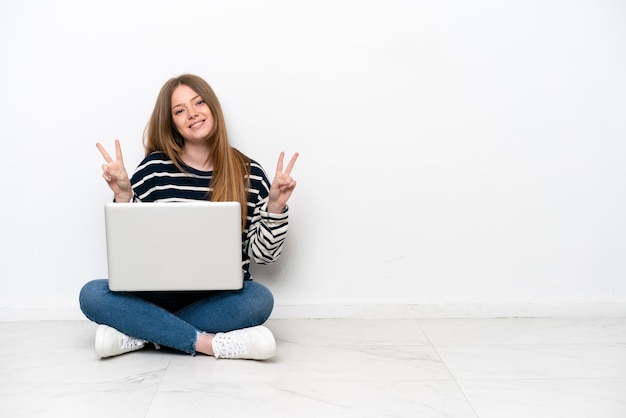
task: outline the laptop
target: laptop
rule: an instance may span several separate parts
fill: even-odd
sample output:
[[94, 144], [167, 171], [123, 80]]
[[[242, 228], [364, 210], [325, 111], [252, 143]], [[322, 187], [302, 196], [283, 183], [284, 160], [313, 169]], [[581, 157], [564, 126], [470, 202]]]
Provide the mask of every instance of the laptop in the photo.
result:
[[241, 213], [239, 202], [221, 202], [193, 201], [189, 202], [120, 203], [105, 203], [105, 216], [107, 263], [110, 289], [114, 291], [196, 291], [241, 289], [243, 285]]

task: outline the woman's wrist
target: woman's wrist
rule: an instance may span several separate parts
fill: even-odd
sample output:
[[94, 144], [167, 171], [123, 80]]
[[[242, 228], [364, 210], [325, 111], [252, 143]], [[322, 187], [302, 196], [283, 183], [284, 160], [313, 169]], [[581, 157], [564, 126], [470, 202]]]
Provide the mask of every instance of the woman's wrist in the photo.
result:
[[267, 209], [269, 213], [278, 214], [282, 214], [286, 207], [286, 205], [281, 206], [279, 205], [271, 205], [269, 203]]
[[114, 202], [119, 203], [126, 203], [131, 202], [133, 197], [133, 193], [131, 192], [122, 192], [124, 193], [115, 194], [114, 197]]

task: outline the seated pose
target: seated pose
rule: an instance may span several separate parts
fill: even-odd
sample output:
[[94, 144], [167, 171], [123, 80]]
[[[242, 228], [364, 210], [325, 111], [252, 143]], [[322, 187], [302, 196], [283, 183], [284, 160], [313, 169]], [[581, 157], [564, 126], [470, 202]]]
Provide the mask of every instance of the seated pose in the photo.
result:
[[96, 331], [95, 350], [99, 357], [109, 357], [141, 349], [149, 342], [193, 355], [201, 353], [219, 358], [268, 359], [275, 355], [276, 345], [272, 332], [264, 326], [273, 309], [273, 297], [268, 288], [252, 279], [249, 269], [251, 259], [260, 264], [267, 264], [276, 260], [281, 253], [288, 226], [288, 200], [297, 183], [290, 175], [298, 155], [294, 154], [283, 171], [284, 152], [280, 154], [274, 179], [271, 184], [262, 166], [230, 145], [221, 106], [214, 92], [207, 82], [195, 75], [185, 74], [167, 81], [161, 89], [144, 135], [145, 156], [130, 179], [124, 166], [120, 142], [115, 140], [115, 160], [100, 143], [96, 144], [105, 161], [102, 167], [103, 177], [113, 192], [115, 202], [167, 202], [197, 200], [236, 201], [241, 204], [242, 243], [244, 284], [242, 290], [203, 292], [115, 292], [110, 290], [107, 279], [92, 280], [84, 285], [79, 295], [80, 307], [85, 316], [99, 325]]

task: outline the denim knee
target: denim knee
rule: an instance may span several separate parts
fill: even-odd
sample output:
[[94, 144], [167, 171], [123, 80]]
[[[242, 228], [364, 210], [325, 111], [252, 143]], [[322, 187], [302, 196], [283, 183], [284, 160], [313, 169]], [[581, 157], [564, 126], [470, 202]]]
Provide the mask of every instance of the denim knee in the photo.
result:
[[262, 324], [268, 320], [273, 310], [274, 304], [274, 298], [272, 293], [267, 287], [257, 282], [252, 281], [248, 283], [248, 287], [255, 293], [254, 298], [249, 299], [254, 306], [255, 307], [249, 306], [252, 311], [256, 312], [258, 324]]
[[97, 316], [97, 312], [101, 309], [102, 298], [105, 293], [109, 292], [108, 284], [108, 280], [104, 279], [98, 279], [87, 282], [81, 289], [79, 295], [79, 305], [82, 312], [88, 319], [93, 320]]

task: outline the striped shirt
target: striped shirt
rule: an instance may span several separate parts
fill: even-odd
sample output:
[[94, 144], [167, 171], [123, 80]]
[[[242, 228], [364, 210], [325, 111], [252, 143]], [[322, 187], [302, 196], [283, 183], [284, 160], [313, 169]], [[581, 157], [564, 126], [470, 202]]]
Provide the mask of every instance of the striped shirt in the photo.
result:
[[[264, 170], [256, 161], [251, 160], [250, 186], [248, 190], [247, 217], [245, 227], [242, 233], [242, 267], [245, 281], [252, 279], [249, 269], [251, 259], [258, 264], [270, 264], [280, 256], [287, 232], [288, 222], [288, 207], [280, 214], [267, 213], [267, 207], [270, 183]], [[207, 200], [207, 194], [212, 191], [210, 184], [212, 176], [212, 171], [203, 171], [181, 164], [187, 172], [181, 172], [176, 166], [164, 153], [155, 152], [148, 155], [137, 167], [131, 179], [134, 194], [133, 201], [138, 202], [176, 202], [194, 200]]]

